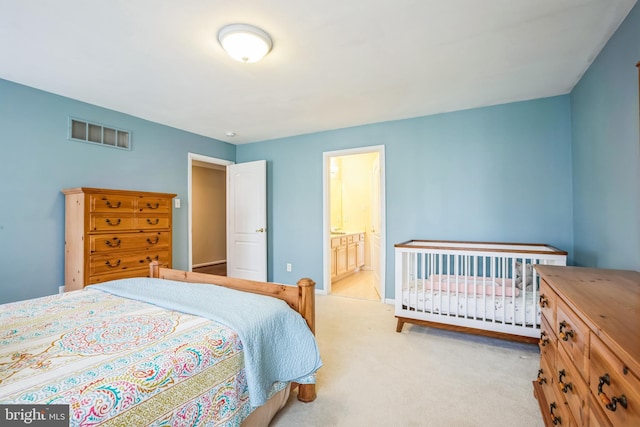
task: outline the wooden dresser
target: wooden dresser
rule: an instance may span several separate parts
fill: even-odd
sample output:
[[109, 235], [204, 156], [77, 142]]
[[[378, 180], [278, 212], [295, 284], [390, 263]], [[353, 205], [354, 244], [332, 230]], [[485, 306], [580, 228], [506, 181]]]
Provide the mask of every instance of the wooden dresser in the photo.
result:
[[608, 270], [577, 267], [535, 266], [541, 277], [540, 300], [542, 314], [541, 337], [539, 342], [541, 353], [538, 376], [534, 383], [534, 394], [538, 400], [546, 426], [640, 426], [640, 272], [620, 270]]
[[162, 265], [170, 268], [172, 263], [172, 201], [174, 194], [88, 188], [73, 188], [62, 190], [65, 196], [65, 291], [81, 289], [85, 286], [115, 279], [149, 276], [149, 262], [156, 260]]

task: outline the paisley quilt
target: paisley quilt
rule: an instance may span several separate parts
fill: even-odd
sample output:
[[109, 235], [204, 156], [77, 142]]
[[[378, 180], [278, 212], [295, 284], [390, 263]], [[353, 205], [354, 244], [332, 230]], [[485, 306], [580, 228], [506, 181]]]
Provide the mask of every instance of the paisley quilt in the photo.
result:
[[[71, 426], [160, 426], [205, 425], [238, 426], [251, 411], [244, 361], [243, 345], [234, 330], [212, 320], [87, 288], [88, 289], [8, 304], [0, 306], [0, 403], [33, 404], [70, 404]], [[274, 386], [274, 392], [285, 386], [282, 382]]]

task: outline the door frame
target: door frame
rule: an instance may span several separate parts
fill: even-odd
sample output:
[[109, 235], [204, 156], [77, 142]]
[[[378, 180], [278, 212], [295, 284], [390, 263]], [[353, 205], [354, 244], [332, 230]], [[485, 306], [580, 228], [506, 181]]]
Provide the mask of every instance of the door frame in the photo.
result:
[[380, 274], [381, 302], [385, 304], [386, 288], [386, 215], [385, 178], [385, 145], [358, 147], [357, 148], [323, 152], [323, 273], [323, 287], [322, 294], [329, 294], [331, 291], [331, 246], [330, 223], [330, 158], [358, 154], [364, 154], [377, 152], [379, 155], [380, 179], [380, 198], [379, 202], [380, 218]]
[[188, 190], [187, 188], [188, 196], [187, 204], [188, 214], [188, 267], [187, 271], [192, 271], [193, 258], [192, 249], [193, 242], [192, 239], [193, 228], [192, 215], [192, 182], [193, 160], [206, 163], [227, 166], [235, 163], [235, 162], [226, 160], [203, 155], [189, 152], [188, 155]]

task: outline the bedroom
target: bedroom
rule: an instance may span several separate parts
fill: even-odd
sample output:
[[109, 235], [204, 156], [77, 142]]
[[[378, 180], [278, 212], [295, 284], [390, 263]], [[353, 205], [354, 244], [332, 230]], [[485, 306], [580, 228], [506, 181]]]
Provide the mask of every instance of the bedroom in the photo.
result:
[[[393, 243], [419, 238], [506, 241], [540, 241], [569, 251], [570, 264], [607, 268], [640, 269], [640, 171], [638, 135], [638, 84], [636, 64], [640, 58], [640, 8], [636, 5], [571, 92], [531, 100], [332, 130], [235, 145], [15, 83], [18, 77], [0, 73], [0, 126], [3, 132], [0, 177], [4, 207], [0, 213], [0, 262], [3, 272], [0, 302], [9, 302], [56, 293], [64, 278], [64, 199], [60, 189], [77, 186], [121, 188], [177, 193], [183, 201], [187, 200], [187, 152], [240, 162], [265, 159], [269, 162], [269, 280], [292, 284], [303, 275], [322, 281], [322, 231], [322, 152], [372, 145], [385, 145], [387, 181], [387, 241], [386, 296], [393, 300]], [[122, 151], [81, 144], [67, 140], [67, 118], [71, 115], [132, 131], [134, 150]], [[174, 210], [174, 267], [187, 269], [187, 214], [184, 208]], [[293, 273], [286, 272], [286, 263], [294, 264]], [[475, 190], [491, 189], [490, 196]]]

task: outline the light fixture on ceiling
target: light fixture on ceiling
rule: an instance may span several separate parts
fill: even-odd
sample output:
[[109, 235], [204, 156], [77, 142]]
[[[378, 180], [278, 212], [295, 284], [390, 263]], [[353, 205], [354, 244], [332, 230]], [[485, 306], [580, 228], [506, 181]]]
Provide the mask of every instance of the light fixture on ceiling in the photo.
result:
[[272, 48], [272, 41], [269, 35], [264, 31], [259, 28], [246, 24], [231, 24], [222, 28], [218, 33], [218, 41], [228, 54], [234, 59], [240, 62], [250, 63], [258, 61], [264, 57]]

